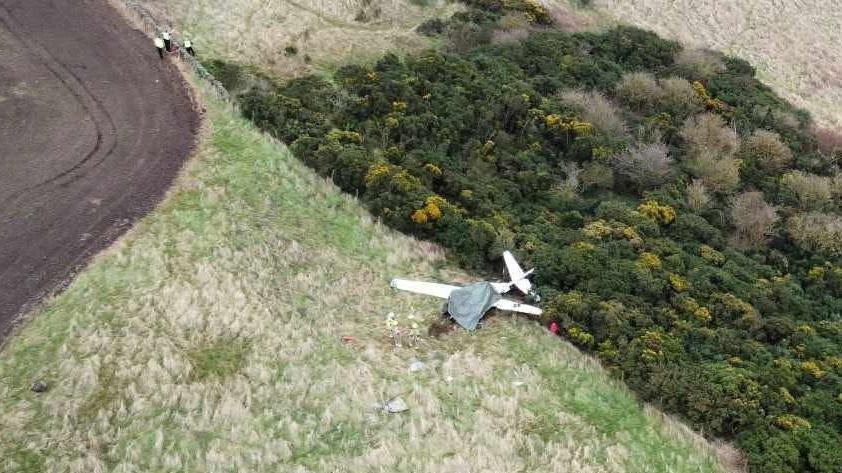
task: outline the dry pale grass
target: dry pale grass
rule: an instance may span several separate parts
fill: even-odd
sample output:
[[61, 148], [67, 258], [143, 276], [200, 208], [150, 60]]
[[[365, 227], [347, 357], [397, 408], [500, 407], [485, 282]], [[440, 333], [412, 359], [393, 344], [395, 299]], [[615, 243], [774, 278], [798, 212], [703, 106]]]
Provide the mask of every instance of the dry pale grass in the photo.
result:
[[569, 2], [563, 2], [541, 1], [546, 6], [553, 23], [556, 27], [568, 32], [575, 33], [589, 30], [595, 26], [596, 22], [591, 15], [585, 14], [576, 8], [577, 7]]
[[[396, 234], [373, 221], [357, 202], [311, 172], [282, 148], [215, 104], [208, 104], [208, 134], [187, 176], [161, 210], [140, 223], [119, 246], [93, 263], [62, 295], [47, 303], [0, 355], [0, 470], [12, 472], [571, 472], [718, 472], [714, 449], [674, 421], [645, 410], [597, 364], [545, 330], [523, 319], [498, 316], [476, 333], [459, 331], [395, 349], [386, 335], [385, 314], [394, 311], [405, 324], [411, 314], [425, 325], [437, 317], [438, 300], [392, 292], [387, 281], [395, 275], [465, 281], [469, 276], [448, 268], [438, 247]], [[410, 408], [402, 414], [383, 414], [375, 406], [399, 394]], [[51, 389], [38, 395], [29, 391], [33, 379], [47, 380]], [[411, 374], [407, 368], [414, 358], [427, 364], [423, 371]]]
[[[447, 17], [459, 9], [458, 5], [440, 0], [413, 3], [406, 0], [147, 0], [143, 3], [159, 18], [167, 18], [177, 31], [192, 38], [200, 55], [217, 57], [267, 68], [281, 77], [290, 77], [312, 72], [314, 68], [329, 67], [348, 61], [371, 60], [390, 50], [407, 51], [419, 49], [429, 45], [428, 41], [413, 30], [425, 20], [434, 17]], [[296, 55], [287, 55], [283, 50], [289, 46], [295, 46], [298, 51]]]
[[842, 8], [837, 0], [784, 1], [774, 0], [750, 0], [740, 1], [718, 0], [594, 0], [595, 7], [619, 21], [653, 30], [666, 37], [678, 40], [691, 46], [714, 49], [744, 58], [757, 67], [760, 78], [787, 99], [811, 112], [821, 125], [838, 127], [842, 125], [842, 48]]

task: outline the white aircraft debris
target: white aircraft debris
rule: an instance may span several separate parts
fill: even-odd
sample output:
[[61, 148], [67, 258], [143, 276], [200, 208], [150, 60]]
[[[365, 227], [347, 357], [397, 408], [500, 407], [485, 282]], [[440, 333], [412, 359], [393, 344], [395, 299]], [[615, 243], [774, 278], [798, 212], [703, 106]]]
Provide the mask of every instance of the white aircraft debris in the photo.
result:
[[533, 290], [531, 282], [528, 278], [534, 272], [534, 268], [524, 272], [510, 251], [504, 251], [503, 257], [509, 276], [512, 285], [514, 285], [523, 295], [532, 297], [536, 302], [540, 302], [540, 297]]
[[510, 281], [506, 282], [482, 282], [474, 283], [464, 287], [453, 285], [429, 282], [408, 280], [396, 278], [391, 281], [391, 287], [410, 292], [437, 297], [448, 300], [447, 311], [454, 320], [466, 329], [473, 330], [486, 312], [493, 307], [501, 310], [518, 312], [533, 315], [542, 315], [542, 309], [513, 300], [503, 298], [499, 295], [509, 292], [513, 287], [518, 289], [523, 295], [539, 300], [528, 278], [534, 270], [524, 271], [510, 252], [506, 251], [503, 255]]

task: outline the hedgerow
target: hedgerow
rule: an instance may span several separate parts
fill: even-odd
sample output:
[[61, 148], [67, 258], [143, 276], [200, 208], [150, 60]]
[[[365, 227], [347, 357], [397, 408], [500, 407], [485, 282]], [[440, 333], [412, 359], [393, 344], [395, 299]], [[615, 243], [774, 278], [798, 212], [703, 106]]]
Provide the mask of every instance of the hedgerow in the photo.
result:
[[[371, 66], [347, 65], [325, 79], [314, 76], [253, 89], [239, 98], [244, 115], [289, 144], [296, 155], [347, 191], [358, 195], [380, 219], [394, 228], [441, 243], [465, 266], [485, 271], [497, 267], [502, 249], [512, 248], [527, 265], [536, 266], [535, 281], [546, 299], [544, 322], [556, 322], [573, 343], [596, 354], [646, 400], [682, 415], [705, 433], [735, 439], [747, 453], [753, 472], [842, 472], [842, 256], [838, 204], [824, 201], [838, 155], [819, 149], [808, 116], [779, 98], [755, 78], [753, 68], [743, 61], [706, 52], [683, 52], [679, 45], [635, 28], [620, 27], [601, 33], [570, 34], [536, 26], [526, 38], [491, 43], [496, 22], [513, 9], [534, 25], [548, 22], [538, 3], [474, 0], [474, 9], [423, 27], [425, 34], [447, 36], [445, 49], [402, 58], [390, 53]], [[824, 184], [821, 192], [804, 189], [808, 178]]]

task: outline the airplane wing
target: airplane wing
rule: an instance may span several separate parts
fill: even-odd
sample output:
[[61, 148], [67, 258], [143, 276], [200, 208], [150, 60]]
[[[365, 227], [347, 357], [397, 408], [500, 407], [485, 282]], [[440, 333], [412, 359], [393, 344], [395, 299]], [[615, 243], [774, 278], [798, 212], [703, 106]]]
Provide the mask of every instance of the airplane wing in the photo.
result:
[[518, 281], [524, 278], [525, 274], [523, 270], [518, 263], [510, 251], [504, 251], [503, 256], [506, 267], [509, 274], [510, 280], [514, 282]]
[[495, 305], [495, 307], [501, 310], [518, 312], [533, 315], [541, 315], [543, 311], [540, 308], [533, 306], [506, 299], [500, 299]]
[[414, 281], [395, 278], [391, 281], [390, 285], [394, 288], [410, 292], [432, 296], [447, 299], [452, 291], [460, 288], [457, 286], [430, 282]]

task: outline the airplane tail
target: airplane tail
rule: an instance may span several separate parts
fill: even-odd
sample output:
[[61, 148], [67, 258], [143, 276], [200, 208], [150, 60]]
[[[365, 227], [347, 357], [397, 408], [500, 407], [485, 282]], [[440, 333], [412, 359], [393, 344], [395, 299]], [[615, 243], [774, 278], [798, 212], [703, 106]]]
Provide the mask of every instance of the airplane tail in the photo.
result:
[[538, 298], [538, 295], [533, 291], [531, 282], [527, 278], [533, 273], [534, 268], [524, 272], [510, 251], [504, 251], [503, 256], [510, 279], [510, 284], [518, 288], [519, 291], [526, 295]]
[[513, 281], [513, 283], [523, 294], [528, 295], [532, 292], [532, 284], [528, 279], [524, 278], [517, 281]]

